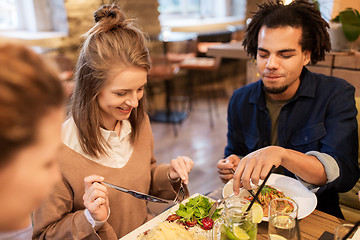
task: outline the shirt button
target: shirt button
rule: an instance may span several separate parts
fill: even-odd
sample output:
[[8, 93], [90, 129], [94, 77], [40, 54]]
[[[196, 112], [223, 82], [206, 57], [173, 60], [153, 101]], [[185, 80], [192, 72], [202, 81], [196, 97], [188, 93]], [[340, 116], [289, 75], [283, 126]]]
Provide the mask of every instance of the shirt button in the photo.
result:
[[309, 137], [305, 136], [307, 137], [304, 137], [304, 139], [306, 142], [309, 141]]

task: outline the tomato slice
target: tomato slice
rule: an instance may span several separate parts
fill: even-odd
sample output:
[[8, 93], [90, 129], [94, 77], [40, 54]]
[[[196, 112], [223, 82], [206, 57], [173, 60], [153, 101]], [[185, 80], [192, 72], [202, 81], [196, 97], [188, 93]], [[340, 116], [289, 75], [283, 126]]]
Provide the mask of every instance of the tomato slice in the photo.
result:
[[201, 221], [202, 225], [201, 228], [205, 230], [209, 230], [213, 228], [214, 223], [213, 219], [209, 218], [210, 217], [206, 217]]
[[189, 227], [193, 227], [197, 224], [197, 220], [195, 218], [194, 220], [186, 221], [185, 220], [185, 224]]
[[171, 214], [173, 215], [169, 215], [166, 220], [172, 222], [173, 222], [180, 219], [181, 217], [176, 214]]

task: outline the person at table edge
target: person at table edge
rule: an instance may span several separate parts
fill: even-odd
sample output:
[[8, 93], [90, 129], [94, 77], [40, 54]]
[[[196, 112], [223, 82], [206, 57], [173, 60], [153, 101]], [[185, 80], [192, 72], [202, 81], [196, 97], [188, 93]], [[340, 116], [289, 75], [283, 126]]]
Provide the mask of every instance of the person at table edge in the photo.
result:
[[[322, 19], [319, 11], [308, 1], [295, 1], [287, 5], [270, 1], [259, 6], [246, 30], [243, 44], [248, 54], [255, 58], [261, 80], [236, 90], [231, 98], [228, 108], [228, 122], [227, 145], [225, 149], [225, 159], [220, 160], [217, 165], [220, 178], [225, 182], [234, 177], [233, 189], [237, 195], [240, 187], [251, 188], [250, 183], [258, 184], [259, 180], [264, 178], [273, 166], [286, 175], [296, 178], [317, 195], [317, 209], [338, 217], [344, 218], [339, 206], [339, 192], [347, 192], [355, 185], [359, 178], [358, 155], [358, 141], [354, 87], [343, 79], [310, 72], [305, 66], [311, 61], [314, 65], [325, 58], [325, 53], [330, 51], [331, 45], [327, 29], [329, 25]], [[237, 169], [232, 175], [230, 168]]]
[[115, 4], [106, 4], [94, 12], [94, 26], [84, 35], [85, 39], [80, 51], [75, 73], [75, 86], [71, 101], [71, 112], [69, 118], [62, 124], [62, 145], [56, 157], [63, 179], [56, 184], [50, 195], [34, 213], [34, 228], [33, 239], [119, 239], [148, 221], [153, 217], [148, 210], [147, 202], [112, 188], [108, 188], [101, 182], [105, 181], [115, 185], [163, 198], [174, 200], [182, 182], [185, 189], [189, 181], [188, 174], [193, 166], [193, 162], [189, 157], [181, 156], [171, 160], [169, 164], [158, 164], [153, 154], [153, 137], [150, 122], [145, 110], [145, 86], [147, 82], [147, 75], [151, 65], [149, 53], [144, 33], [140, 29], [137, 22], [128, 18], [120, 7]]

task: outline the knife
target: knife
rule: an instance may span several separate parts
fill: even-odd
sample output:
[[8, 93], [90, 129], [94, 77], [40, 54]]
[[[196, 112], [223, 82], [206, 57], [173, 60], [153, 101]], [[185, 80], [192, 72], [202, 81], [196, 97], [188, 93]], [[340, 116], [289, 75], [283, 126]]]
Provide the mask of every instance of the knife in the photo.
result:
[[153, 196], [147, 194], [132, 190], [117, 186], [106, 182], [101, 182], [104, 184], [115, 189], [131, 195], [136, 198], [147, 201], [159, 203], [173, 203], [173, 201], [169, 200], [162, 199], [157, 197]]

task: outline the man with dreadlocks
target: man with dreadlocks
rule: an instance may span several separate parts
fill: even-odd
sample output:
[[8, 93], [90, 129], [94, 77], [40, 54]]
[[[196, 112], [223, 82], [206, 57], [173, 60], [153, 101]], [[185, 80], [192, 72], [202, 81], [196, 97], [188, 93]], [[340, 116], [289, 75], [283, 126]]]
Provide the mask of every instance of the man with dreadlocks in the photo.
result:
[[[345, 192], [351, 189], [359, 179], [357, 122], [354, 96], [355, 88], [344, 80], [311, 72], [305, 67], [310, 61], [314, 64], [325, 59], [325, 52], [330, 52], [331, 46], [327, 30], [329, 26], [321, 17], [320, 13], [313, 4], [303, 0], [297, 0], [286, 6], [280, 1], [270, 1], [259, 6], [246, 30], [243, 44], [248, 54], [256, 59], [258, 71], [261, 77], [259, 81], [241, 88], [234, 92], [228, 107], [228, 141], [225, 151], [225, 159], [220, 160], [217, 165], [220, 178], [225, 182], [233, 177], [234, 181], [233, 187], [236, 195], [239, 191], [239, 187], [251, 188], [250, 183], [258, 184], [259, 180], [264, 178], [273, 166], [286, 175], [296, 178], [316, 194], [318, 201], [317, 209], [339, 217], [343, 217], [339, 205], [338, 192]], [[236, 169], [233, 176], [231, 169]]]

